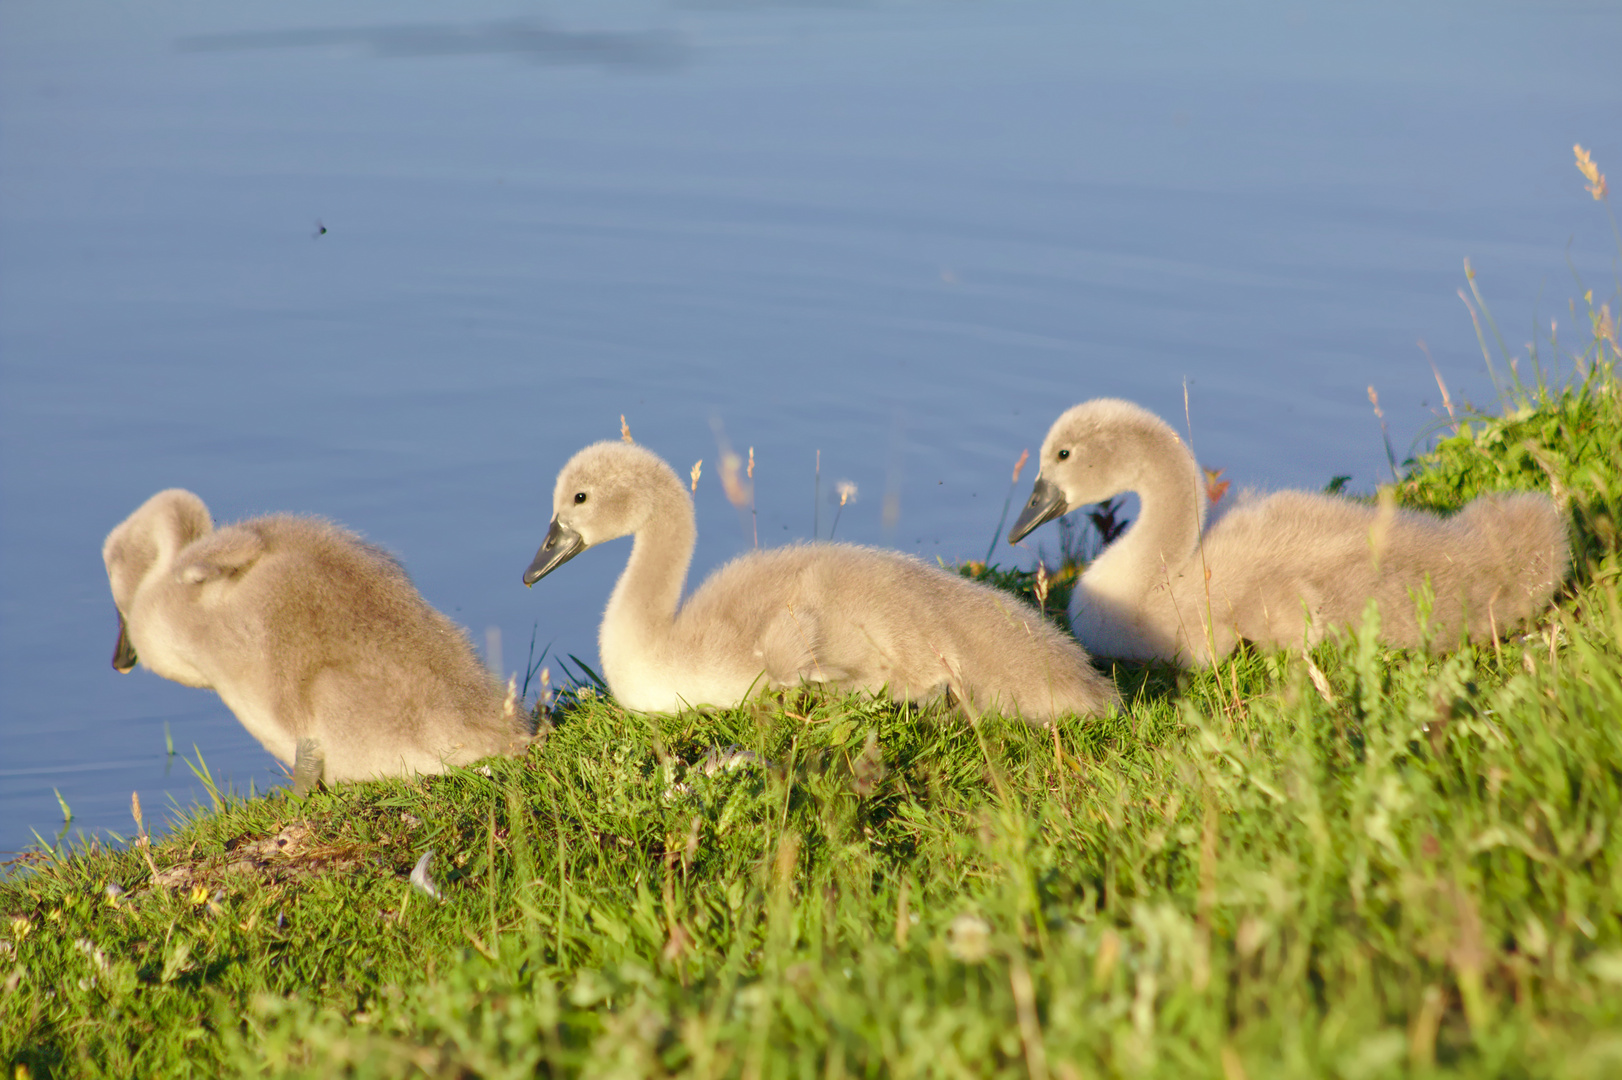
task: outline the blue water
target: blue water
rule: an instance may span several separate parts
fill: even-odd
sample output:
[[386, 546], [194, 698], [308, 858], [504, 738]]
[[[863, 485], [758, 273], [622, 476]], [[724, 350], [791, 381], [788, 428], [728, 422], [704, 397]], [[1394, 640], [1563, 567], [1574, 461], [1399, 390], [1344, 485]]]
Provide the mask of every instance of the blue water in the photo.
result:
[[1608, 226], [1571, 165], [1575, 141], [1622, 178], [1622, 7], [1613, 3], [1257, 5], [913, 2], [891, 4], [145, 3], [3, 0], [0, 35], [0, 852], [60, 829], [59, 789], [79, 830], [129, 830], [129, 792], [138, 789], [149, 814], [203, 798], [187, 756], [239, 790], [280, 783], [280, 771], [212, 694], [109, 668], [116, 623], [98, 553], [104, 533], [156, 489], [192, 487], [222, 520], [281, 509], [330, 515], [400, 554], [428, 598], [484, 638], [499, 627], [504, 669], [520, 668], [530, 637], [595, 664], [595, 623], [627, 548], [592, 551], [526, 593], [518, 579], [545, 530], [555, 470], [581, 445], [630, 429], [682, 470], [701, 457], [699, 575], [751, 543], [716, 481], [718, 423], [738, 450], [755, 447], [761, 542], [827, 535], [835, 507], [813, 505], [813, 470], [858, 484], [837, 535], [954, 560], [984, 556], [1017, 457], [1065, 406], [1097, 395], [1127, 396], [1182, 422], [1185, 382], [1197, 454], [1243, 487], [1318, 486], [1340, 472], [1367, 490], [1388, 468], [1366, 387], [1376, 386], [1399, 457], [1432, 426], [1440, 402], [1421, 338], [1456, 397], [1494, 400], [1459, 288], [1468, 256], [1514, 351], [1557, 320], [1575, 339], [1573, 271], [1607, 295], [1615, 282]]

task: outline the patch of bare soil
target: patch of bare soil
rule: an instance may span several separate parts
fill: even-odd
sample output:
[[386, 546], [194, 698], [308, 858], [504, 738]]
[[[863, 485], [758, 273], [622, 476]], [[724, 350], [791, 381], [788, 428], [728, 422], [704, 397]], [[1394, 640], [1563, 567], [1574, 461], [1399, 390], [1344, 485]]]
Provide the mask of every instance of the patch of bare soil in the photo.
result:
[[317, 875], [354, 869], [374, 848], [368, 845], [322, 843], [308, 824], [302, 821], [290, 823], [272, 835], [263, 837], [242, 836], [230, 841], [224, 854], [184, 858], [160, 870], [155, 867], [150, 878], [150, 885], [168, 888], [184, 888], [227, 877], [251, 877], [267, 884], [279, 884]]

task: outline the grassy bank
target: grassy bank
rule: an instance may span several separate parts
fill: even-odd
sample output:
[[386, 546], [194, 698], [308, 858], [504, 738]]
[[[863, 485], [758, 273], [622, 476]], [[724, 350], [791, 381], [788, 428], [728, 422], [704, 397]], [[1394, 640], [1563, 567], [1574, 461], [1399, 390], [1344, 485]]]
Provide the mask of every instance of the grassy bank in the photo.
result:
[[[1428, 656], [1377, 648], [1372, 632], [1303, 654], [1243, 652], [1212, 673], [1118, 666], [1125, 712], [1044, 732], [992, 719], [978, 726], [880, 703], [802, 696], [712, 716], [648, 719], [584, 691], [528, 757], [423, 780], [349, 785], [304, 800], [223, 798], [153, 843], [50, 853], [0, 886], [0, 1056], [9, 1076], [843, 1076], [847, 1075], [1272, 1077], [1458, 1074], [1599, 1077], [1622, 1073], [1622, 625], [1615, 512], [1622, 489], [1622, 392], [1613, 373], [1616, 343], [1597, 327], [1580, 378], [1565, 390], [1524, 393], [1501, 415], [1467, 421], [1411, 466], [1397, 496], [1409, 504], [1452, 508], [1482, 490], [1554, 486], [1571, 509], [1582, 560], [1558, 609], [1525, 637]], [[434, 898], [408, 879], [428, 849]]]

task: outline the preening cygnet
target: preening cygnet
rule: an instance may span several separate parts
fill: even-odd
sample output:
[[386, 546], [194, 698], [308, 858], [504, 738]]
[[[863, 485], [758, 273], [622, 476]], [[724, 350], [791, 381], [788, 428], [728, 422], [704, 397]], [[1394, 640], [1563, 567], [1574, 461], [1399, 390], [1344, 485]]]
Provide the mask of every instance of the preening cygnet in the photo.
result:
[[923, 702], [949, 691], [969, 715], [993, 710], [1042, 723], [1062, 714], [1101, 714], [1117, 699], [1112, 683], [1094, 670], [1077, 643], [1019, 599], [902, 554], [843, 544], [805, 544], [744, 554], [713, 573], [683, 604], [680, 599], [696, 540], [695, 511], [686, 487], [661, 458], [635, 444], [605, 441], [580, 451], [561, 471], [554, 490], [554, 514], [546, 539], [523, 578], [528, 586], [587, 547], [633, 534], [631, 556], [608, 603], [599, 633], [602, 672], [614, 697], [631, 710], [673, 712], [689, 707], [734, 705], [756, 692], [814, 682]]
[[1427, 580], [1434, 595], [1428, 634], [1437, 646], [1500, 632], [1544, 608], [1567, 570], [1570, 549], [1564, 519], [1548, 496], [1530, 492], [1481, 496], [1449, 518], [1306, 492], [1283, 492], [1239, 503], [1203, 533], [1206, 505], [1204, 481], [1193, 456], [1168, 423], [1125, 400], [1100, 399], [1072, 407], [1055, 422], [1043, 444], [1034, 492], [1010, 533], [1010, 543], [1067, 510], [1135, 491], [1142, 502], [1139, 519], [1084, 570], [1072, 595], [1071, 622], [1078, 639], [1096, 654], [1119, 658], [1169, 660], [1186, 666], [1210, 664], [1244, 639], [1270, 646], [1296, 646], [1361, 621], [1368, 599], [1378, 600], [1381, 641], [1410, 648], [1423, 644], [1417, 598]]
[[138, 661], [157, 674], [189, 686], [213, 689], [268, 751], [295, 768], [295, 789], [302, 793], [322, 778], [330, 782], [414, 773], [433, 773], [486, 756], [519, 751], [528, 743], [529, 724], [477, 660], [463, 631], [424, 601], [400, 565], [388, 554], [322, 519], [278, 515], [259, 518], [215, 530], [205, 504], [191, 492], [173, 489], [157, 493], [108, 535], [102, 552], [121, 625], [113, 667], [127, 673]]

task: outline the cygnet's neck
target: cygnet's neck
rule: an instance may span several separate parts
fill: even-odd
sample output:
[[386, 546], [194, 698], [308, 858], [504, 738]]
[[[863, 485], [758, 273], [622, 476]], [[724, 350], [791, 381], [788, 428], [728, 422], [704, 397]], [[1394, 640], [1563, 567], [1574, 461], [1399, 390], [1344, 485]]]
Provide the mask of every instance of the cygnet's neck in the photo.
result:
[[667, 487], [662, 484], [646, 493], [653, 503], [644, 524], [634, 534], [632, 552], [605, 610], [600, 641], [605, 667], [612, 664], [610, 657], [660, 655], [668, 643], [696, 541], [696, 527], [692, 503], [676, 481]]
[[1198, 466], [1186, 447], [1169, 428], [1148, 433], [1137, 446], [1140, 456], [1118, 492], [1134, 491], [1141, 499], [1138, 519], [1086, 569], [1078, 584], [1094, 595], [1122, 601], [1135, 600], [1177, 573], [1197, 546], [1203, 525], [1205, 507]]

